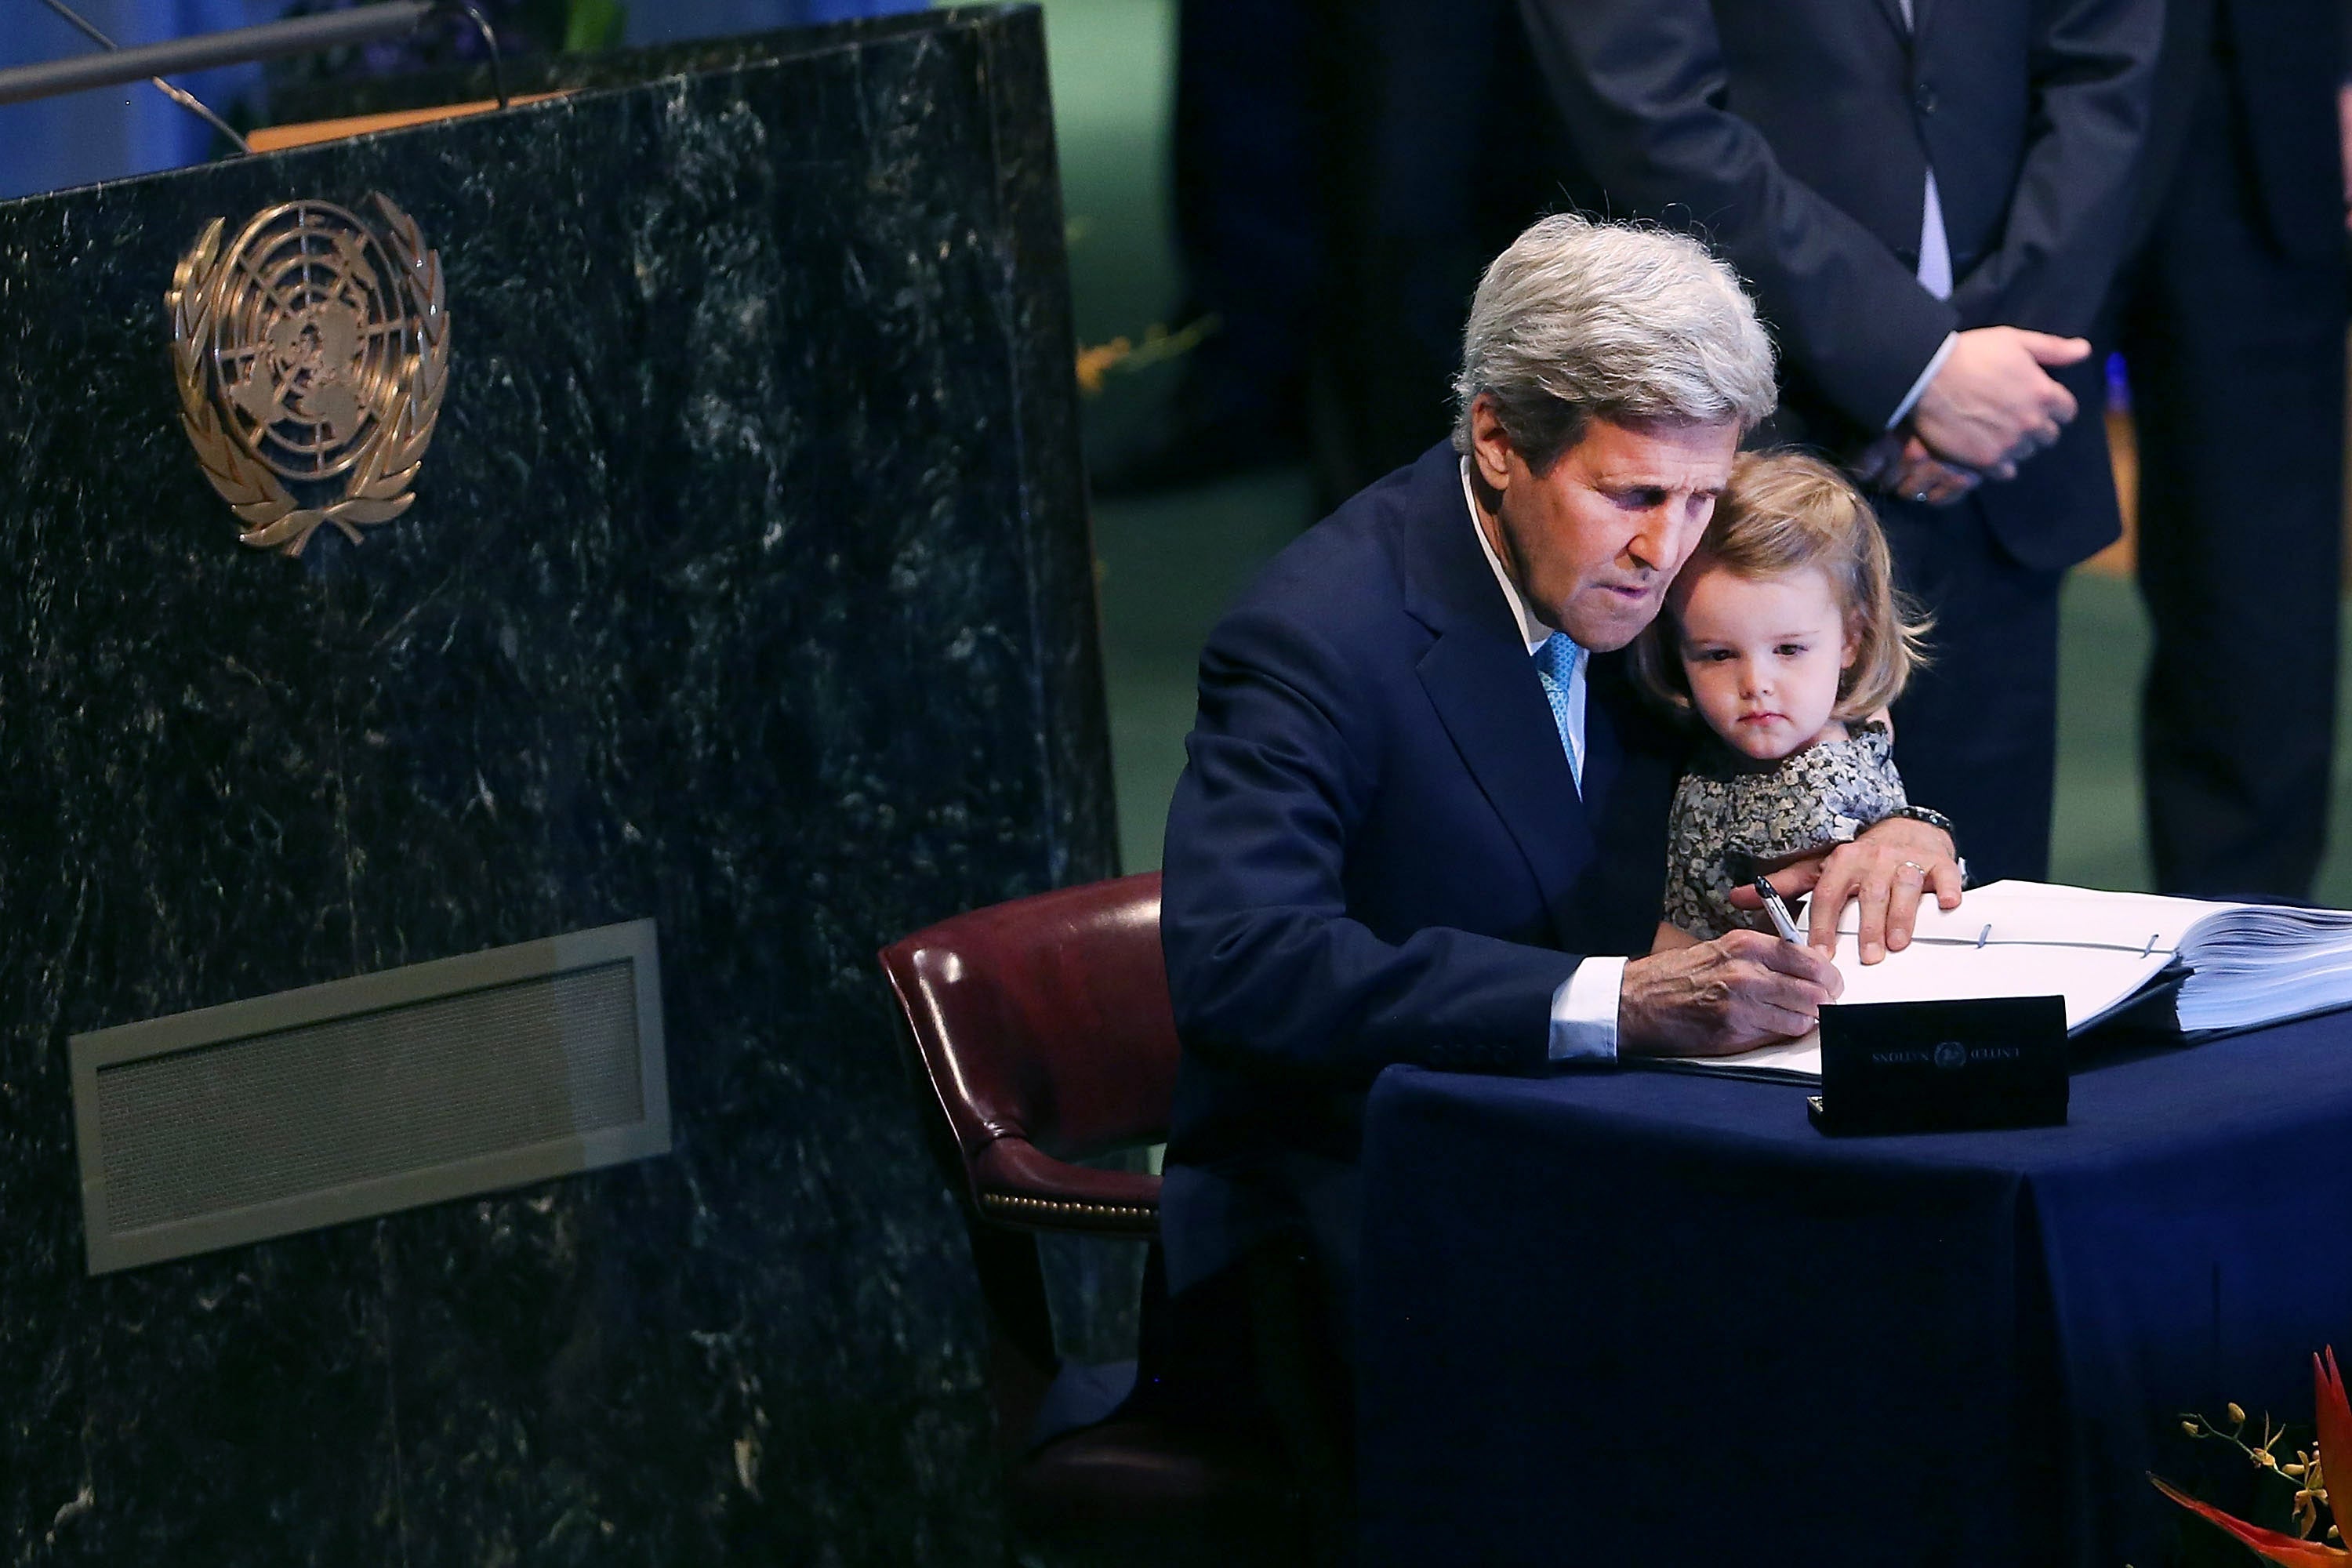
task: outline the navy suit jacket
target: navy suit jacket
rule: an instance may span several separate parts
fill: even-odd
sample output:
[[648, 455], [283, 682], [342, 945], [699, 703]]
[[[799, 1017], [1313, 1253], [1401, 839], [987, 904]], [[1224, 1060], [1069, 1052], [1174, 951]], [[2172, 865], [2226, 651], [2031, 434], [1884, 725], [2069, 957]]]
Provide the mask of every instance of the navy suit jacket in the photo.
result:
[[[2162, 24], [2162, 0], [1912, 0], [1916, 26], [1905, 26], [1899, 0], [1520, 0], [1580, 166], [1565, 182], [1580, 204], [1619, 218], [1651, 216], [1703, 236], [1749, 281], [1783, 355], [1784, 412], [1770, 436], [1815, 444], [1841, 457], [1880, 433], [1948, 331], [1999, 323], [2088, 336], [2129, 242]], [[2028, 460], [2015, 481], [1983, 486], [1977, 503], [1994, 536], [2021, 563], [2050, 569], [2082, 559], [2117, 535], [2119, 521], [2104, 432], [2104, 370], [2095, 357], [2056, 374], [2083, 409], [2053, 448]], [[1932, 158], [1956, 281], [1950, 300], [1937, 300], [1916, 281], [1926, 176]]]
[[2159, 205], [2170, 199], [2207, 68], [2217, 65], [2226, 73], [2248, 163], [2243, 171], [2255, 213], [2275, 244], [2288, 256], [2315, 259], [2341, 257], [2345, 248], [2344, 195], [2337, 137], [2336, 88], [2352, 51], [2352, 0], [2167, 0], [2165, 34], [2156, 85], [2157, 113], [2149, 138], [2134, 248], [2153, 226]]
[[1171, 807], [1163, 867], [1162, 938], [1183, 1054], [1167, 1153], [1162, 1221], [1171, 1287], [1181, 1291], [1277, 1227], [1302, 1228], [1337, 1254], [1352, 1255], [1352, 1183], [1365, 1090], [1392, 1062], [1476, 1070], [1533, 1070], [1548, 1061], [1550, 1002], [1583, 954], [1646, 953], [1660, 913], [1667, 813], [1685, 740], [1637, 699], [1618, 656], [1596, 657], [1590, 670], [1584, 789], [1580, 796], [1517, 624], [1473, 532], [1455, 454], [1443, 445], [1355, 497], [1279, 554], [1211, 634], [1201, 661], [1199, 713]]

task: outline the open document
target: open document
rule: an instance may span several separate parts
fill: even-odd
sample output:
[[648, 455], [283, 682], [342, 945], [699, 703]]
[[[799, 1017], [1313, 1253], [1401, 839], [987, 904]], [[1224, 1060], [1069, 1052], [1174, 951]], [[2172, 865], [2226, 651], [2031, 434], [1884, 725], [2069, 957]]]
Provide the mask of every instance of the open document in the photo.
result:
[[[1853, 905], [1845, 910], [1835, 962], [1846, 984], [1840, 1005], [2032, 995], [2062, 996], [2070, 1034], [2078, 1034], [2129, 1005], [2162, 978], [2180, 977], [2174, 1005], [2180, 1031], [2190, 1037], [2233, 1032], [2352, 1005], [2352, 911], [2215, 902], [2005, 880], [1969, 891], [1956, 910], [1923, 904], [1910, 946], [1873, 966], [1859, 963]], [[1695, 1067], [1819, 1079], [1819, 1037], [1811, 1036]]]

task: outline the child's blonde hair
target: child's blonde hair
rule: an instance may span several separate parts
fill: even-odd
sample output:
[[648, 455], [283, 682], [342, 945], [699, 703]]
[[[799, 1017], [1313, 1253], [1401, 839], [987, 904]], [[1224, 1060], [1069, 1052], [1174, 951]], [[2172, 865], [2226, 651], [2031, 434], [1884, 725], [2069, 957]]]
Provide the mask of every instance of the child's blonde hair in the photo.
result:
[[[1875, 713], [1898, 697], [1913, 669], [1927, 663], [1923, 639], [1933, 620], [1893, 584], [1890, 552], [1875, 516], [1863, 496], [1832, 467], [1808, 455], [1782, 451], [1742, 453], [1737, 460], [1707, 528], [1684, 571], [1717, 565], [1750, 580], [1821, 567], [1833, 588], [1847, 633], [1856, 640], [1856, 657], [1841, 676], [1834, 719], [1852, 721]], [[1635, 679], [1650, 696], [1685, 713], [1692, 702], [1669, 612], [1662, 612], [1632, 645]]]

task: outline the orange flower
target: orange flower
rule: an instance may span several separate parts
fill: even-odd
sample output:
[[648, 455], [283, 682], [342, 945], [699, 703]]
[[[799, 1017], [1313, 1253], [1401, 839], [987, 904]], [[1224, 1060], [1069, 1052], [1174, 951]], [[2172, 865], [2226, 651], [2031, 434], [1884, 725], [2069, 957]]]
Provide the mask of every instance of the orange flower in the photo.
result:
[[[2183, 1492], [2151, 1474], [2150, 1481], [2168, 1497], [2215, 1524], [2264, 1557], [2287, 1568], [2342, 1568], [2352, 1563], [2352, 1552], [2252, 1525]], [[2320, 1468], [2324, 1475], [2352, 1474], [2352, 1407], [2330, 1346], [2322, 1356], [2314, 1356], [2315, 1415]]]

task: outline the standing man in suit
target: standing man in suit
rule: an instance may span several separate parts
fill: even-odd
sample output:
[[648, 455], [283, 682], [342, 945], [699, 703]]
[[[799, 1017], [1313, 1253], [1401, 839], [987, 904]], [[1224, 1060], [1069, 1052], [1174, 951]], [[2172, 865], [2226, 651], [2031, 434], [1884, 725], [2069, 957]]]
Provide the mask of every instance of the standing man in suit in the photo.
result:
[[2139, 455], [2137, 578], [2155, 631], [2142, 703], [2141, 754], [2149, 838], [2159, 890], [2184, 895], [2308, 898], [2324, 846], [2333, 754], [2343, 500], [2347, 307], [2344, 175], [2338, 115], [2339, 0], [2169, 0], [2137, 254], [2117, 287], [2118, 342], [2127, 365]]
[[1580, 164], [1570, 192], [1611, 215], [1650, 216], [1701, 234], [1752, 283], [1783, 353], [1781, 437], [1815, 445], [1884, 489], [1881, 510], [1903, 584], [1936, 614], [1935, 664], [1894, 709], [1906, 781], [1964, 823], [1972, 870], [1981, 879], [2046, 875], [2055, 747], [2057, 595], [2063, 572], [2120, 531], [2100, 410], [2104, 381], [2086, 341], [2123, 254], [2158, 47], [2163, 0], [1522, 0], [1522, 11]]
[[[1744, 931], [1680, 952], [1647, 957], [1663, 900], [1666, 815], [1684, 749], [1680, 733], [1638, 700], [1617, 652], [1659, 613], [1666, 585], [1701, 537], [1741, 438], [1774, 405], [1771, 350], [1734, 274], [1687, 237], [1560, 216], [1538, 222], [1490, 266], [1469, 311], [1452, 439], [1358, 495], [1277, 556], [1212, 633], [1201, 661], [1199, 713], [1168, 819], [1160, 928], [1182, 1051], [1165, 1164], [1162, 1235], [1175, 1366], [1160, 1358], [1160, 1382], [1249, 1383], [1250, 1367], [1247, 1277], [1266, 1256], [1306, 1259], [1326, 1306], [1324, 1342], [1346, 1363], [1362, 1109], [1372, 1079], [1389, 1064], [1534, 1072], [1553, 1062], [1723, 1054], [1804, 1031], [1841, 984], [1822, 951]], [[1791, 891], [1814, 883], [1814, 939], [1827, 946], [1843, 904], [1859, 900], [1865, 940], [1903, 947], [1923, 888], [1957, 902], [1960, 879], [1948, 835], [1923, 821], [1891, 817], [1820, 863], [1779, 877]]]

